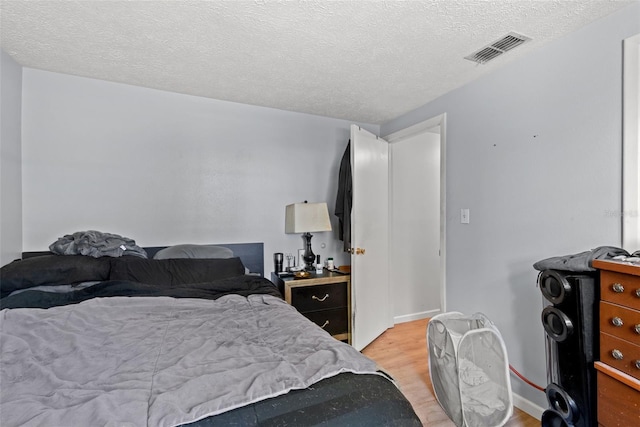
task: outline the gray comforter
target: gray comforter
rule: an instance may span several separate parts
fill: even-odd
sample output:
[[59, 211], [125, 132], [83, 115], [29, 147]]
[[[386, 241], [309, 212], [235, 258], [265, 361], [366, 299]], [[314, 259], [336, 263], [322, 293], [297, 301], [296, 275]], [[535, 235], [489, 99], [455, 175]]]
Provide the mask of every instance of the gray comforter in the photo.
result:
[[77, 304], [46, 309], [5, 309], [0, 312], [1, 371], [0, 422], [1, 426], [173, 426], [188, 423], [309, 385], [342, 372], [377, 373], [376, 364], [346, 344], [336, 341], [280, 299], [267, 295], [252, 295], [248, 298], [230, 294], [213, 301], [187, 298], [153, 297], [114, 297], [93, 299]]

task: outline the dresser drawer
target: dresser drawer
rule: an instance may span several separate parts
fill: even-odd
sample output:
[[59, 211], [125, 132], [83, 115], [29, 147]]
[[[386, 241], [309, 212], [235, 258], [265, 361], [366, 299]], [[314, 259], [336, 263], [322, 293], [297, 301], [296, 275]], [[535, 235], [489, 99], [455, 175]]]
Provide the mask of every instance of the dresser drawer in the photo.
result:
[[606, 271], [601, 271], [601, 299], [610, 302], [635, 309], [640, 311], [640, 276], [635, 276], [616, 272]]
[[640, 346], [640, 311], [634, 310], [629, 308], [606, 302], [600, 302], [600, 331], [631, 342]]
[[[628, 374], [635, 378], [640, 379], [640, 346], [605, 333], [600, 333], [600, 360], [610, 366]], [[619, 352], [619, 358], [614, 357], [615, 351]]]
[[333, 308], [345, 307], [348, 305], [347, 292], [347, 282], [322, 285], [306, 286], [291, 288], [291, 304], [296, 307], [299, 312], [304, 313], [311, 311], [323, 310]]
[[599, 371], [597, 372], [598, 394], [598, 403], [597, 405], [599, 425], [606, 427], [621, 427], [640, 426], [640, 392], [622, 382], [615, 379]]
[[334, 335], [343, 334], [348, 332], [348, 312], [346, 307], [333, 309], [316, 311], [303, 313], [304, 316], [328, 332], [329, 334]]

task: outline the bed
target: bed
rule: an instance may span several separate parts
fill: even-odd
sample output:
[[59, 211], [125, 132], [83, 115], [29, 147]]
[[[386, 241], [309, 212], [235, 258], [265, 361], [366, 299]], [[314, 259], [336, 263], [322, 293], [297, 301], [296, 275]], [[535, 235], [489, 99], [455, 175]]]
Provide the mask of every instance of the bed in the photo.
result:
[[371, 361], [347, 344], [338, 341], [284, 302], [276, 287], [263, 277], [263, 244], [184, 245], [144, 248], [148, 256], [93, 257], [81, 255], [54, 255], [49, 252], [24, 253], [22, 259], [2, 267], [0, 274], [0, 330], [1, 334], [0, 395], [0, 426], [96, 426], [233, 426], [374, 425], [417, 426], [422, 425], [411, 406], [393, 382]]

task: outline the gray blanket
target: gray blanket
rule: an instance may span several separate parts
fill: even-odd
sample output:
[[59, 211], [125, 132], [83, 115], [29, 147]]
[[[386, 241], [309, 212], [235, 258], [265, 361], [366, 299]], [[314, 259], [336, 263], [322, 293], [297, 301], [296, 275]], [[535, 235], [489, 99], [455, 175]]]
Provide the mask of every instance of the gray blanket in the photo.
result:
[[78, 304], [47, 309], [5, 309], [0, 312], [0, 324], [2, 352], [1, 366], [0, 423], [3, 427], [18, 426], [174, 426], [191, 422], [297, 389], [305, 388], [320, 380], [342, 372], [377, 373], [376, 364], [348, 345], [335, 340], [280, 299], [267, 295], [252, 295], [247, 298], [230, 294], [215, 301], [164, 297], [116, 297], [92, 299]]
[[609, 259], [618, 256], [627, 256], [630, 254], [623, 249], [610, 246], [601, 246], [594, 249], [574, 254], [553, 257], [541, 260], [532, 265], [537, 271], [542, 271], [550, 269], [577, 272], [588, 272], [597, 271], [592, 266], [592, 261], [596, 259]]
[[98, 258], [104, 256], [119, 257], [125, 255], [130, 255], [147, 258], [146, 251], [135, 243], [133, 239], [110, 233], [106, 233], [94, 230], [76, 232], [72, 234], [63, 236], [49, 246], [49, 250], [54, 253], [60, 255], [83, 255]]

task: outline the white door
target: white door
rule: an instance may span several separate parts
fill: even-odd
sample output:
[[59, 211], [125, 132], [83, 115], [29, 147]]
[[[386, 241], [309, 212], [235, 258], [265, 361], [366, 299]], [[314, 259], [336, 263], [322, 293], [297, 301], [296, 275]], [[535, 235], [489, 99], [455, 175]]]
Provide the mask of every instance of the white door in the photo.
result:
[[389, 282], [388, 252], [389, 248], [388, 222], [389, 218], [389, 147], [387, 142], [355, 125], [351, 125], [351, 149], [353, 188], [351, 223], [352, 227], [351, 244], [353, 251], [351, 256], [352, 280], [352, 345], [359, 351], [393, 325]]

